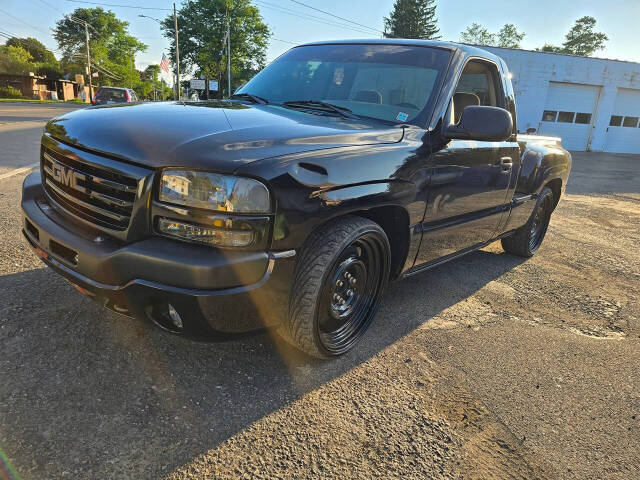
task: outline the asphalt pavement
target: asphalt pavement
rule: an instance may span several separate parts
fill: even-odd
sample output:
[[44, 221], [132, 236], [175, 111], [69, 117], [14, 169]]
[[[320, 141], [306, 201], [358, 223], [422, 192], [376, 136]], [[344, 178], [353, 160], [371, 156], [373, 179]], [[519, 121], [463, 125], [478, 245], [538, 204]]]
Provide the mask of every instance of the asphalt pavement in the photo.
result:
[[83, 105], [68, 103], [52, 103], [0, 102], [0, 178], [14, 170], [26, 167], [38, 162], [40, 138], [44, 126], [49, 119], [83, 107]]
[[[101, 309], [43, 266], [21, 238], [19, 204], [24, 171], [0, 181], [0, 478], [41, 479], [179, 479], [294, 478], [627, 479], [640, 478], [640, 253], [640, 156], [575, 153], [572, 177], [539, 252], [528, 261], [505, 253], [499, 243], [415, 277], [391, 284], [374, 324], [356, 351], [331, 362], [311, 360], [267, 333], [223, 343], [196, 343]], [[6, 113], [0, 103], [0, 117], [31, 118], [13, 122], [10, 135], [0, 124], [0, 167], [6, 172], [36, 162], [40, 127], [30, 125], [37, 111], [18, 108]]]

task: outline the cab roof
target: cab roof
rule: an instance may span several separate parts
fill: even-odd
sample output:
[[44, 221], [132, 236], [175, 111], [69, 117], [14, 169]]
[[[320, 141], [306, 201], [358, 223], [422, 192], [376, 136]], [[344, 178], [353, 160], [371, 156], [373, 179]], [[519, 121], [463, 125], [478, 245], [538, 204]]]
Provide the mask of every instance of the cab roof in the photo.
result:
[[391, 38], [375, 38], [373, 39], [356, 39], [319, 41], [302, 44], [295, 47], [317, 45], [356, 44], [395, 45], [415, 46], [436, 48], [448, 50], [452, 52], [460, 52], [467, 56], [475, 56], [492, 60], [496, 62], [500, 59], [498, 56], [484, 49], [474, 46], [460, 43], [431, 40], [413, 39]]

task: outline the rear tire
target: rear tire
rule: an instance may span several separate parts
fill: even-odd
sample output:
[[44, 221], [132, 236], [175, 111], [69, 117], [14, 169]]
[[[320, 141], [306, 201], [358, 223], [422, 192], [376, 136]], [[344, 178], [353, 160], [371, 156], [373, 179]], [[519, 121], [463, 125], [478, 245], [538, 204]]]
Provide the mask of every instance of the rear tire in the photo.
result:
[[345, 216], [319, 228], [311, 234], [298, 254], [293, 277], [288, 319], [278, 330], [284, 339], [307, 354], [320, 358], [328, 358], [341, 355], [352, 349], [370, 325], [377, 311], [381, 297], [388, 283], [390, 267], [390, 246], [384, 230], [373, 221], [358, 216]]
[[515, 231], [512, 235], [501, 240], [502, 245], [505, 251], [512, 254], [524, 257], [531, 257], [537, 252], [545, 236], [553, 209], [553, 191], [549, 188], [545, 186], [537, 200], [536, 206], [529, 220], [526, 224]]

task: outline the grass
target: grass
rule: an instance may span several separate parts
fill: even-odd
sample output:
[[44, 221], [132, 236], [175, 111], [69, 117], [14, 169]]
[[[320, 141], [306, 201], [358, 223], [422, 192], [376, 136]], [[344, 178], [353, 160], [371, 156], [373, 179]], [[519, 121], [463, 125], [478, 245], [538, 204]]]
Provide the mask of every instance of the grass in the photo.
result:
[[[60, 101], [62, 100], [42, 100], [26, 99], [4, 98], [0, 98], [0, 102], [13, 102], [36, 103], [56, 103], [77, 104], [81, 105], [86, 103], [79, 100]], [[86, 105], [90, 105], [87, 102]]]

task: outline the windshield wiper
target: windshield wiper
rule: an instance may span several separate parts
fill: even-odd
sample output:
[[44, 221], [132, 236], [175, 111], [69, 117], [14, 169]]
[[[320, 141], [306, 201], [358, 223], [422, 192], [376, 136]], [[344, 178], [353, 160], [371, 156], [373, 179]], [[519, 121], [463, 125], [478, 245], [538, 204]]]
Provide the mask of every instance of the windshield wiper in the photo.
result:
[[293, 101], [284, 101], [282, 105], [293, 108], [307, 108], [325, 111], [330, 111], [338, 114], [346, 118], [358, 118], [357, 115], [353, 114], [351, 110], [345, 107], [338, 106], [333, 104], [317, 100], [297, 100]]
[[241, 92], [243, 93], [236, 93], [231, 96], [232, 100], [234, 98], [244, 98], [249, 99], [252, 103], [261, 104], [268, 104], [269, 102], [268, 100], [259, 96], [248, 93]]

